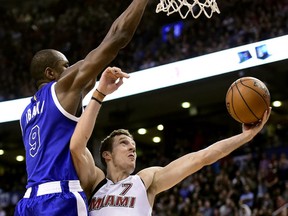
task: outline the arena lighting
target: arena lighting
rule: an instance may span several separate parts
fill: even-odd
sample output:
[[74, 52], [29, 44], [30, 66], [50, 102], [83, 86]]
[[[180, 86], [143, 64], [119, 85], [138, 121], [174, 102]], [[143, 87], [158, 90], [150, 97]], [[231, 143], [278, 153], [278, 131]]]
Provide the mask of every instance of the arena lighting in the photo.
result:
[[181, 107], [185, 109], [190, 108], [191, 105], [190, 102], [184, 102], [180, 105], [183, 106]]
[[[113, 100], [119, 98], [133, 95], [162, 88], [189, 82], [200, 79], [222, 74], [239, 70], [260, 65], [278, 61], [288, 59], [288, 35], [233, 48], [201, 56], [156, 67], [132, 73], [130, 73], [130, 78], [124, 80], [125, 84], [116, 92], [106, 97], [104, 101]], [[30, 97], [21, 99], [2, 102], [0, 104], [0, 123], [5, 122], [19, 120], [23, 109], [29, 103]], [[84, 98], [84, 105], [86, 105], [91, 98], [93, 90]], [[97, 82], [95, 87], [97, 87]]]
[[272, 104], [273, 107], [281, 107], [282, 106], [282, 102], [280, 101], [273, 101]]
[[19, 156], [16, 156], [16, 161], [21, 162], [25, 160], [24, 156], [20, 155], [17, 155]]
[[160, 123], [157, 127], [157, 130], [161, 131], [164, 130], [164, 126], [161, 124]]
[[161, 138], [157, 136], [153, 137], [152, 141], [155, 143], [157, 143], [161, 142]]
[[138, 130], [138, 134], [143, 135], [147, 133], [147, 130], [145, 128], [141, 128], [139, 129]]

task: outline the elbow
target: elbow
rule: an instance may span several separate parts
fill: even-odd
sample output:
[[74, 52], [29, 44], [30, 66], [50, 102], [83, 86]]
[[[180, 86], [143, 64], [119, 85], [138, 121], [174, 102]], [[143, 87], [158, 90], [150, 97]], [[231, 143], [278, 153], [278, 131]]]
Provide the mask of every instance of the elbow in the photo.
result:
[[85, 150], [85, 146], [83, 146], [83, 143], [85, 143], [85, 141], [80, 139], [73, 139], [73, 136], [70, 142], [69, 149], [70, 147], [70, 152], [73, 154], [79, 154], [79, 152], [83, 151], [83, 147]]

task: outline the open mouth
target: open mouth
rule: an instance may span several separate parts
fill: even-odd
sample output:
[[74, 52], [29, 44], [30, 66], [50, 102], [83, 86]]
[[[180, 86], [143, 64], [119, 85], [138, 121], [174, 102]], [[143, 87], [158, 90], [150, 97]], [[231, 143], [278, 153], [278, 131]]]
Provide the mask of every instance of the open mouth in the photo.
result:
[[134, 160], [135, 159], [135, 155], [133, 154], [129, 154], [128, 156], [129, 158]]

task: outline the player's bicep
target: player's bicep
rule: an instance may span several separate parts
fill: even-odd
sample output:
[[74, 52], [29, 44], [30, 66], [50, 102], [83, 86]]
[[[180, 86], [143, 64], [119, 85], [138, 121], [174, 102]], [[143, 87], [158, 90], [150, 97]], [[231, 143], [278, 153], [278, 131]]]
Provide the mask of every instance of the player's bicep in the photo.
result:
[[76, 152], [71, 151], [71, 153], [74, 165], [75, 168], [83, 189], [88, 187], [92, 184], [91, 183], [95, 181], [97, 177], [97, 173], [95, 171], [95, 167], [93, 158], [89, 150], [87, 148], [84, 153], [80, 154]]
[[100, 45], [100, 46], [90, 52], [85, 58], [83, 62], [83, 63], [79, 69], [79, 72], [75, 78], [76, 82], [73, 83], [73, 88], [83, 89], [87, 84], [89, 82], [93, 79], [96, 79], [99, 74], [114, 60], [117, 55], [119, 51], [119, 49], [115, 47], [111, 41], [112, 40], [108, 40], [104, 42]]
[[77, 78], [79, 71], [80, 67], [83, 65], [84, 61], [85, 60], [81, 60], [79, 61], [65, 69], [61, 75], [60, 79], [57, 82], [55, 89], [57, 93], [67, 93], [73, 86], [76, 78]]

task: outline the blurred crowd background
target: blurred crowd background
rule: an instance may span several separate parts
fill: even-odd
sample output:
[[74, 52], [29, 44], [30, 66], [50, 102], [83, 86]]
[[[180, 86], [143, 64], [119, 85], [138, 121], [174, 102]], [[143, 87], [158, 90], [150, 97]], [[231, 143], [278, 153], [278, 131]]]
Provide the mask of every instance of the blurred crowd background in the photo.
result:
[[[189, 216], [240, 216], [251, 210], [251, 215], [260, 216], [271, 216], [273, 212], [288, 202], [288, 167], [287, 132], [283, 131], [272, 135], [268, 127], [252, 143], [220, 161], [203, 169], [185, 180], [172, 189], [160, 194], [156, 199], [153, 216]], [[61, 51], [66, 55], [72, 64], [81, 59], [92, 49], [101, 42], [115, 18], [123, 11], [130, 1], [114, 1], [108, 4], [105, 0], [37, 1], [28, 0], [14, 4], [11, 0], [0, 6], [0, 72], [0, 101], [4, 101], [31, 96], [35, 90], [29, 74], [29, 64], [34, 53], [43, 48], [53, 48]], [[151, 2], [136, 33], [131, 42], [119, 55], [113, 63], [128, 72], [133, 72], [156, 66], [254, 42], [288, 34], [288, 0], [241, 0], [235, 1], [227, 0], [218, 4], [221, 14], [214, 14], [210, 20], [203, 16], [196, 20], [191, 17], [183, 20], [176, 14], [168, 17], [164, 14], [155, 14], [156, 2]], [[220, 139], [231, 135], [226, 128], [220, 128], [215, 132], [210, 132], [215, 129], [202, 127], [192, 135], [184, 131], [182, 136], [172, 137], [172, 141], [177, 144], [169, 145], [169, 150], [157, 155], [157, 150], [154, 157], [139, 157], [137, 169], [153, 165], [165, 165], [173, 159], [188, 152], [201, 149]], [[0, 176], [0, 216], [13, 215], [14, 205], [25, 191], [26, 178], [24, 166], [10, 168], [9, 172]]]
[[[0, 38], [1, 42], [0, 59], [1, 80], [0, 101], [30, 96], [34, 91], [29, 72], [29, 64], [32, 56], [39, 50], [45, 48], [52, 48], [62, 51], [68, 58], [71, 64], [82, 58], [102, 41], [111, 24], [131, 1], [116, 1], [111, 4], [104, 4], [105, 1], [80, 0], [66, 1], [34, 1], [30, 0], [25, 2], [19, 1], [18, 5], [0, 6]], [[257, 41], [271, 38], [287, 34], [288, 28], [288, 11], [287, 0], [242, 0], [235, 2], [226, 0], [224, 6], [222, 2], [218, 3], [221, 10], [221, 15], [216, 14], [209, 20], [203, 15], [197, 20], [190, 18], [182, 20], [177, 13], [168, 17], [163, 13], [155, 14], [156, 2], [150, 4], [132, 41], [119, 55], [115, 61], [115, 65], [119, 66], [129, 72], [135, 71], [175, 61], [193, 57], [233, 47]], [[162, 27], [168, 23], [182, 22], [182, 30], [178, 33], [173, 32], [173, 28], [163, 36]]]

